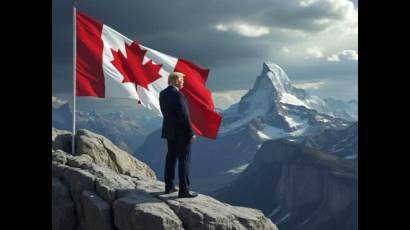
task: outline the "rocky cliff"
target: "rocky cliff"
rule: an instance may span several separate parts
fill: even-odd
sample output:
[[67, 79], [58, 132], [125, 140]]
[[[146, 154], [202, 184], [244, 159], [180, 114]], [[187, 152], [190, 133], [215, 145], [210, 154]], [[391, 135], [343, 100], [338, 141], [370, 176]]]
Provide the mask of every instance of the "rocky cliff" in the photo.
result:
[[167, 195], [163, 194], [164, 184], [156, 179], [155, 173], [144, 163], [134, 158], [126, 152], [121, 150], [106, 138], [86, 130], [79, 130], [76, 135], [76, 145], [75, 154], [70, 154], [71, 140], [71, 133], [52, 128], [52, 230], [59, 230], [121, 230], [142, 229], [146, 230], [179, 229], [277, 229], [270, 219], [264, 216], [261, 211], [254, 209], [229, 205], [204, 195], [191, 199], [177, 197], [177, 193]]
[[261, 209], [282, 230], [350, 230], [357, 229], [357, 203], [358, 199], [357, 180], [357, 159], [347, 159], [307, 147], [303, 145], [284, 140], [270, 140], [265, 142], [255, 156], [253, 161], [240, 176], [236, 181], [215, 193], [214, 197], [227, 203]]

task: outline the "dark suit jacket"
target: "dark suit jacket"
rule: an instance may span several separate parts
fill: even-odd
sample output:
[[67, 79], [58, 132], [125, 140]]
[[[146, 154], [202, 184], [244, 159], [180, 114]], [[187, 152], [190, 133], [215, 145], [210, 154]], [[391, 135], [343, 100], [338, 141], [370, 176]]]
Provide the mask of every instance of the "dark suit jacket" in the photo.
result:
[[159, 100], [160, 104], [160, 108], [164, 118], [163, 119], [162, 132], [161, 137], [166, 138], [170, 140], [185, 141], [189, 142], [194, 134], [191, 125], [187, 101], [184, 95], [180, 92], [173, 86], [169, 86], [160, 92]]

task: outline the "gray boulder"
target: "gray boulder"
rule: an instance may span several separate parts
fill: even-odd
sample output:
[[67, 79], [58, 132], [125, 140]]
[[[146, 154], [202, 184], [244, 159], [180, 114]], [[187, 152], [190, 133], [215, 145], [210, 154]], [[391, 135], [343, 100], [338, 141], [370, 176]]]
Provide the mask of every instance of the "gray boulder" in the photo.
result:
[[74, 230], [77, 223], [77, 220], [75, 212], [75, 204], [71, 198], [69, 190], [62, 180], [54, 176], [52, 178], [52, 230]]
[[179, 229], [183, 229], [182, 222], [169, 206], [165, 203], [151, 195], [143, 191], [139, 191], [130, 196], [121, 198], [114, 202], [113, 206], [115, 217], [114, 215], [116, 226], [121, 230], [156, 230]]
[[89, 155], [95, 164], [109, 168], [118, 173], [138, 177], [145, 177], [153, 179], [156, 179], [155, 173], [144, 163], [136, 159], [132, 156], [123, 150], [114, 145], [111, 141], [104, 137], [87, 130], [82, 129], [77, 131], [76, 136], [76, 155], [80, 155], [84, 154]]
[[212, 229], [221, 229], [225, 230], [232, 229], [277, 229], [270, 220], [263, 215], [261, 211], [254, 209], [232, 206], [218, 201], [208, 196], [200, 195], [194, 199], [177, 199], [176, 195], [161, 195], [162, 200], [164, 200], [184, 222], [187, 229], [203, 230]]
[[85, 230], [114, 230], [116, 229], [113, 224], [112, 216], [111, 205], [102, 199], [96, 194], [92, 192], [84, 190], [82, 193], [81, 202], [83, 206], [84, 211], [85, 223]]
[[72, 144], [72, 133], [64, 130], [60, 130], [53, 127], [52, 128], [52, 149], [56, 150], [59, 149], [60, 149], [68, 153], [71, 153], [72, 149], [71, 142]]

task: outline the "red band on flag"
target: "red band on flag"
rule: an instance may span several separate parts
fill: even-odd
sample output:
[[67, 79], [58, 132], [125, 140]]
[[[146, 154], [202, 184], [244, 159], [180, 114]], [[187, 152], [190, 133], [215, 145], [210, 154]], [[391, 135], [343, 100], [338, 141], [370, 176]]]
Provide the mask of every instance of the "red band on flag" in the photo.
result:
[[104, 76], [102, 66], [103, 42], [101, 38], [102, 28], [102, 24], [87, 16], [77, 11], [76, 20], [76, 96], [87, 96], [104, 97], [105, 95]]
[[184, 73], [185, 75], [184, 82], [184, 86], [181, 91], [186, 97], [189, 105], [189, 109], [192, 126], [195, 133], [201, 136], [216, 139], [216, 138], [221, 121], [221, 116], [214, 111], [214, 106], [211, 92], [205, 87], [205, 83], [208, 76], [209, 70], [207, 69], [203, 69], [183, 59], [179, 59], [175, 67], [174, 71]]

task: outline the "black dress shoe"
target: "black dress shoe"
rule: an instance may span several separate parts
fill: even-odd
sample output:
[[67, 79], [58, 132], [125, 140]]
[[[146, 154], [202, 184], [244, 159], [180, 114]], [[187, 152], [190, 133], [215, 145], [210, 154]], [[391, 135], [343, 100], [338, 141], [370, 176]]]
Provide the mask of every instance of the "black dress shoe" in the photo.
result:
[[179, 193], [178, 198], [193, 198], [198, 196], [198, 194], [196, 193], [191, 193], [188, 192], [184, 193]]
[[168, 194], [173, 193], [178, 191], [178, 188], [174, 187], [173, 188], [169, 190], [165, 190], [165, 194]]

